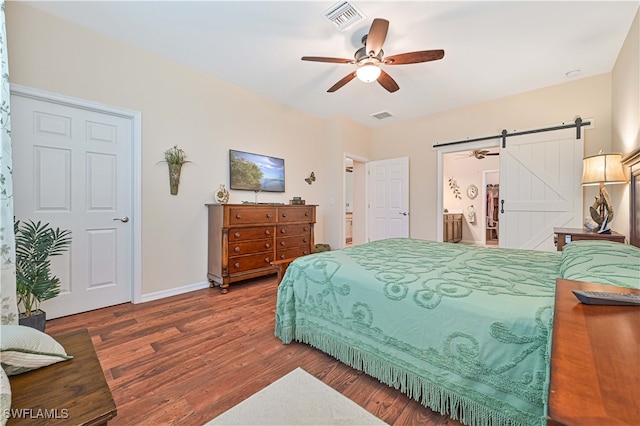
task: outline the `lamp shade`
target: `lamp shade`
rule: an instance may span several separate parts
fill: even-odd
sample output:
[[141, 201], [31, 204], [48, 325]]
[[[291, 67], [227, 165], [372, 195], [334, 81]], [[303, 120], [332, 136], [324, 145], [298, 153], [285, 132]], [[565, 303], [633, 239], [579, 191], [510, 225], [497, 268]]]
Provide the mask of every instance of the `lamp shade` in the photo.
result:
[[621, 154], [617, 153], [613, 153], [605, 154], [601, 153], [596, 155], [584, 158], [583, 163], [582, 185], [596, 185], [602, 183], [625, 183], [627, 180], [621, 162]]
[[366, 82], [372, 82], [376, 80], [382, 72], [379, 67], [373, 64], [366, 64], [359, 67], [356, 72], [357, 76], [361, 81]]

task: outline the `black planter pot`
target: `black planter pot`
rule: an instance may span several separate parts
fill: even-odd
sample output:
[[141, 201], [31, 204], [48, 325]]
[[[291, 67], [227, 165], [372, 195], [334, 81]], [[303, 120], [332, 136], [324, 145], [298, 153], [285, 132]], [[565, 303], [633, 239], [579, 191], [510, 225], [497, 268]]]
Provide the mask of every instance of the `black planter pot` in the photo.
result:
[[31, 327], [43, 332], [45, 331], [46, 323], [46, 313], [43, 311], [38, 309], [38, 310], [32, 312], [32, 315], [27, 317], [22, 312], [19, 316], [19, 324], [25, 326]]

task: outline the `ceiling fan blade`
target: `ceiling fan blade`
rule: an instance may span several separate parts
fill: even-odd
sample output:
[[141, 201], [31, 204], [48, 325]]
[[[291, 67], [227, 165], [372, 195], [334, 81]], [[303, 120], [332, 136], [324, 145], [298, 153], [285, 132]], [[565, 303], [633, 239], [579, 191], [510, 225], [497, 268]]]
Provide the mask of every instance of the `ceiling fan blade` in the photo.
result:
[[430, 50], [426, 51], [419, 51], [406, 53], [385, 57], [384, 63], [388, 65], [395, 65], [410, 64], [426, 62], [442, 59], [444, 56], [444, 50]]
[[336, 91], [345, 85], [356, 77], [356, 72], [354, 71], [343, 78], [326, 91], [332, 93]]
[[387, 35], [389, 25], [389, 21], [382, 19], [376, 18], [373, 22], [368, 33], [366, 41], [366, 54], [372, 54], [372, 56], [377, 56], [380, 51], [381, 50]]
[[352, 59], [337, 58], [323, 57], [303, 56], [300, 60], [307, 61], [323, 62], [332, 63], [337, 63], [352, 64], [356, 62]]
[[381, 73], [377, 80], [379, 84], [385, 88], [385, 89], [391, 93], [395, 92], [395, 91], [399, 90], [399, 86], [391, 76], [383, 70], [381, 70]]

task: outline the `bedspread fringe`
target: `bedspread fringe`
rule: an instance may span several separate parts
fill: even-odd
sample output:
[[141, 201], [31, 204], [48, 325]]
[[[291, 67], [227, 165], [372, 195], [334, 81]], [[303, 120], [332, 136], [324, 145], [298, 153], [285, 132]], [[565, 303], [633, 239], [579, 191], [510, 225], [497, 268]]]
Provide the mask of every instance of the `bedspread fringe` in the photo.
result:
[[276, 335], [285, 343], [289, 343], [294, 339], [310, 345], [334, 357], [340, 361], [354, 368], [362, 371], [386, 384], [395, 388], [429, 408], [442, 414], [448, 415], [452, 418], [470, 426], [518, 426], [545, 425], [545, 417], [539, 417], [505, 406], [503, 410], [496, 410], [454, 393], [426, 379], [388, 362], [382, 353], [378, 356], [352, 347], [349, 343], [330, 336], [324, 333], [304, 326], [284, 327], [276, 322]]

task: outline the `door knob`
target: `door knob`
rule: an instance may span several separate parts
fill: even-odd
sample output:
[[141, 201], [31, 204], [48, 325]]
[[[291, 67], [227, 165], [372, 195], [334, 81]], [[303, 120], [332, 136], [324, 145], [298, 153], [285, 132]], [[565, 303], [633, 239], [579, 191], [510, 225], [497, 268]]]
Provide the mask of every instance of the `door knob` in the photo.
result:
[[399, 212], [400, 215], [406, 216], [409, 214], [406, 212]]
[[128, 222], [129, 221], [129, 217], [125, 216], [120, 218], [116, 218], [112, 219], [115, 221], [115, 220], [119, 220], [124, 223]]

